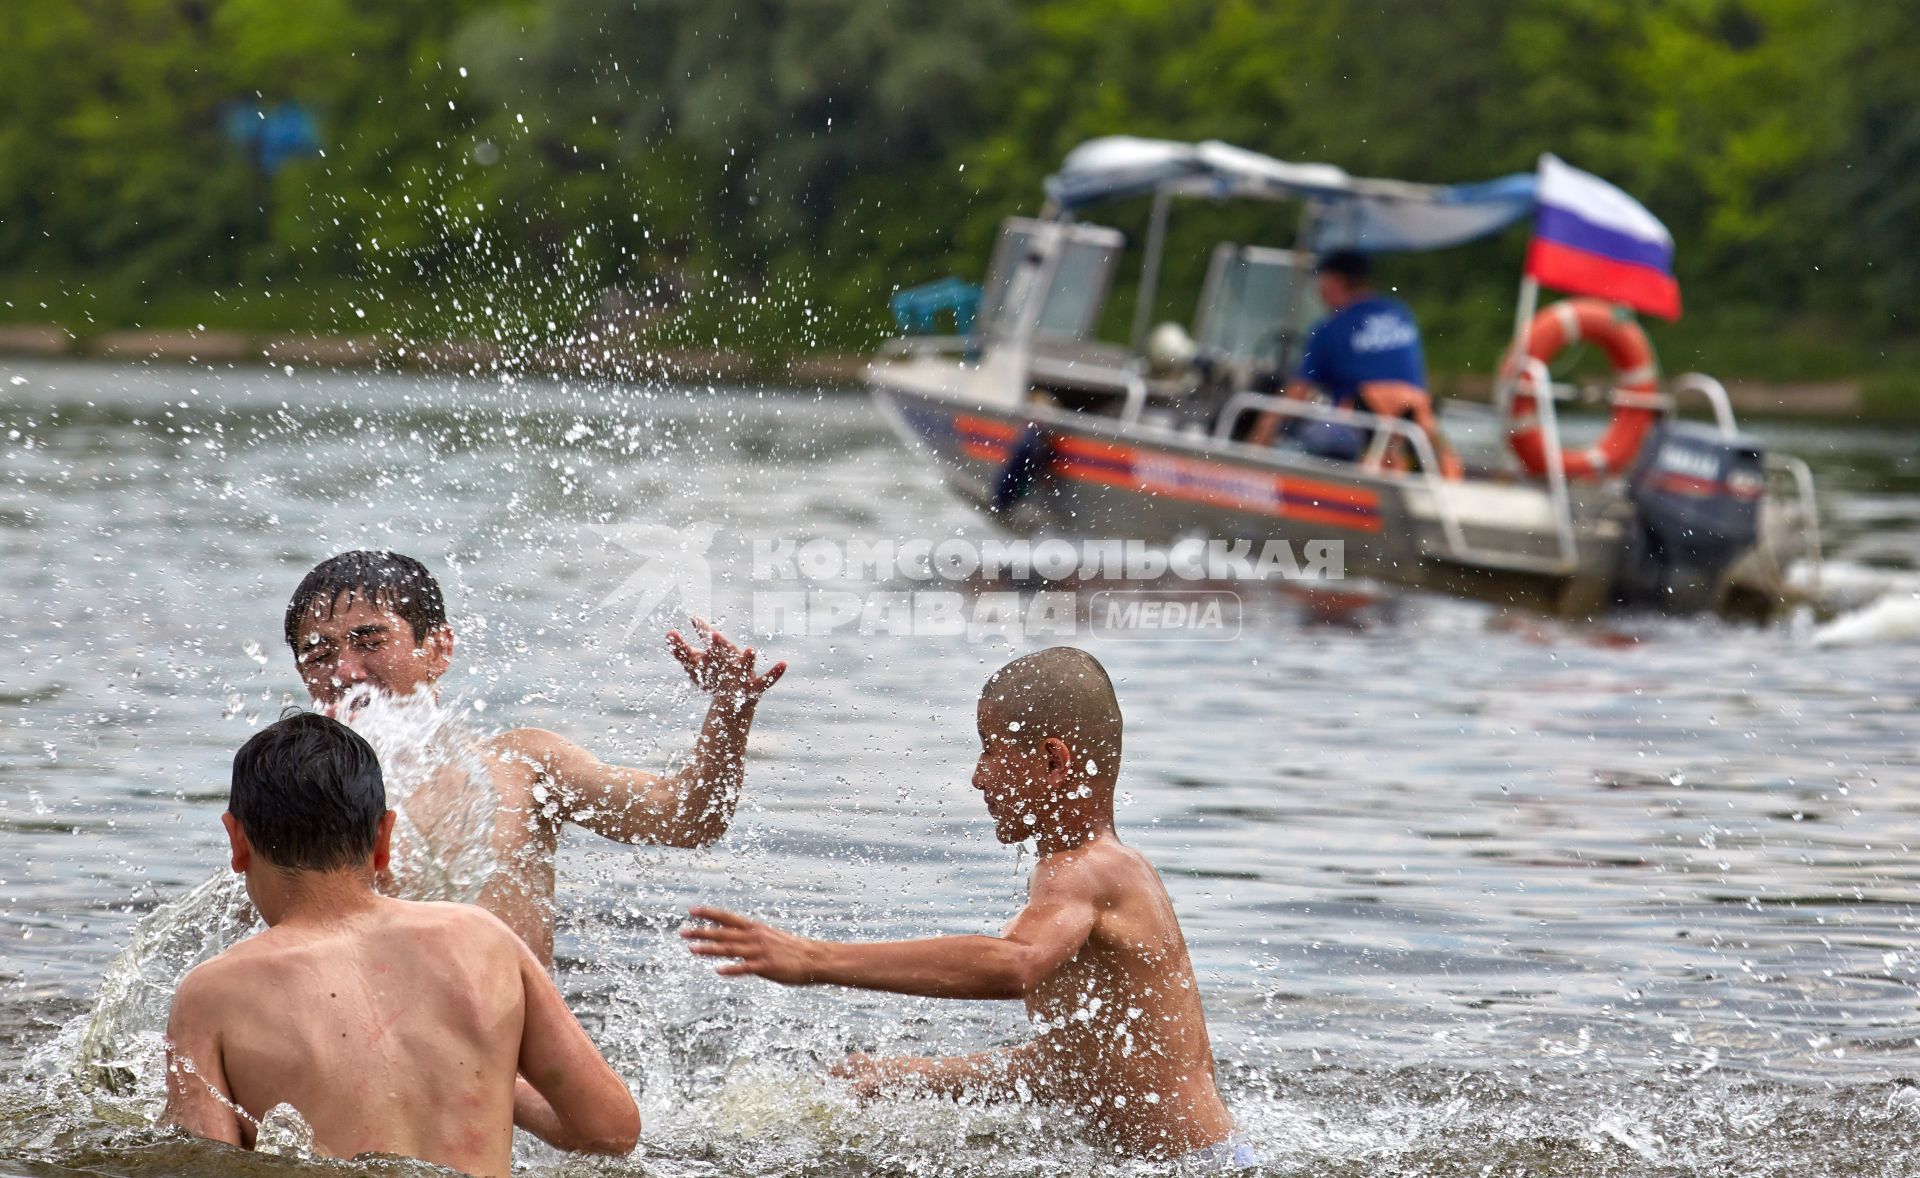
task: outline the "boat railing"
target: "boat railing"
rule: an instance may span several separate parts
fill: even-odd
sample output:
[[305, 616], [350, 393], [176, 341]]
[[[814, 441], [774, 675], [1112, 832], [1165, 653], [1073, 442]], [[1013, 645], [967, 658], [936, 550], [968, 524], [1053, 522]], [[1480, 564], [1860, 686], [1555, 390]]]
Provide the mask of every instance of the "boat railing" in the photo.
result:
[[1035, 355], [1028, 362], [1028, 372], [1036, 377], [1074, 383], [1090, 382], [1102, 386], [1121, 385], [1125, 397], [1118, 415], [1122, 424], [1133, 425], [1139, 422], [1149, 397], [1149, 389], [1142, 370], [1145, 361], [1137, 360], [1117, 365], [1093, 363], [1085, 359], [1056, 359], [1042, 355]]
[[[1523, 367], [1524, 375], [1544, 394], [1535, 397], [1544, 442], [1549, 499], [1555, 523], [1561, 564], [1568, 572], [1577, 565], [1577, 555], [1571, 506], [1571, 494], [1565, 469], [1557, 418], [1556, 397], [1550, 394], [1552, 382], [1550, 372], [1545, 363], [1537, 358], [1529, 357]], [[1504, 400], [1510, 401], [1512, 390], [1509, 384]]]
[[1702, 373], [1690, 372], [1677, 377], [1670, 386], [1671, 396], [1676, 405], [1684, 393], [1694, 393], [1703, 397], [1711, 406], [1718, 427], [1723, 436], [1732, 437], [1737, 434], [1737, 426], [1729, 395], [1721, 381]]
[[[1794, 484], [1800, 508], [1800, 522], [1806, 537], [1812, 576], [1811, 595], [1816, 600], [1821, 596], [1824, 558], [1813, 476], [1809, 464], [1795, 456], [1770, 452], [1765, 456], [1765, 469], [1770, 474], [1785, 474]], [[1776, 576], [1784, 581], [1784, 572], [1763, 535], [1763, 544], [1774, 564]]]
[[1425, 430], [1406, 420], [1267, 393], [1244, 391], [1234, 394], [1224, 406], [1213, 431], [1214, 442], [1231, 442], [1241, 419], [1250, 411], [1258, 410], [1282, 416], [1325, 421], [1377, 432], [1368, 459], [1379, 458], [1395, 436], [1405, 440], [1412, 448], [1420, 466], [1420, 476], [1436, 508], [1449, 557], [1458, 562], [1550, 573], [1566, 573], [1576, 565], [1570, 506], [1562, 474], [1556, 504], [1559, 556], [1553, 559], [1486, 548], [1468, 542], [1452, 492], [1454, 483], [1442, 477], [1434, 447]]
[[1147, 403], [1149, 389], [1141, 365], [1137, 363], [1128, 366], [1123, 370], [1126, 390], [1126, 399], [1122, 411], [1122, 421], [1130, 425], [1138, 423]]
[[882, 343], [880, 353], [883, 358], [913, 357], [954, 353], [977, 354], [983, 343], [979, 334], [961, 335], [908, 335], [891, 338]]

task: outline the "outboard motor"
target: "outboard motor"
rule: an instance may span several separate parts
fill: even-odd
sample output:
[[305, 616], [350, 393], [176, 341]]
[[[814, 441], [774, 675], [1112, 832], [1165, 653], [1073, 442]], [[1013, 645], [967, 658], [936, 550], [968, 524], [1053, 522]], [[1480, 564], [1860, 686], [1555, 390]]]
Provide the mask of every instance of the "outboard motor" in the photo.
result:
[[1037, 424], [1029, 423], [1014, 443], [1009, 459], [997, 477], [991, 491], [990, 509], [996, 514], [1008, 511], [1034, 488], [1037, 482], [1051, 469], [1054, 455], [1052, 441], [1047, 431]]
[[1712, 606], [1726, 570], [1758, 540], [1760, 505], [1765, 489], [1765, 447], [1753, 438], [1725, 435], [1715, 428], [1669, 419], [1658, 425], [1644, 446], [1629, 477], [1629, 495], [1636, 517], [1629, 526], [1614, 594], [1619, 604], [1680, 614], [1697, 612]]

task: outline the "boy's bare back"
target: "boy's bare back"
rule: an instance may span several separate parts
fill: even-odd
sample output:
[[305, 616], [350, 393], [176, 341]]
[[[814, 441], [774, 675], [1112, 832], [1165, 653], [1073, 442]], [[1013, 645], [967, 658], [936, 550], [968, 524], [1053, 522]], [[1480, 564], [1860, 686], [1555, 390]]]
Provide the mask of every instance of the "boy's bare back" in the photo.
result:
[[495, 916], [467, 905], [399, 901], [376, 894], [375, 881], [390, 868], [394, 813], [386, 808], [383, 776], [371, 745], [336, 720], [308, 713], [287, 717], [258, 731], [236, 754], [225, 825], [234, 866], [268, 928], [192, 971], [177, 989], [169, 1019], [166, 1122], [211, 1139], [251, 1149], [260, 1122], [283, 1104], [305, 1119], [319, 1152], [344, 1158], [374, 1151], [417, 1158], [478, 1175], [507, 1175], [516, 1123], [561, 1149], [623, 1154], [631, 1150], [641, 1128], [633, 1098], [584, 1032], [525, 943]]
[[[471, 907], [377, 899], [362, 911], [329, 925], [272, 928], [191, 972], [176, 996], [169, 1035], [178, 1054], [194, 1061], [198, 1077], [177, 1069], [169, 1082], [181, 1111], [229, 1121], [250, 1147], [255, 1124], [277, 1104], [290, 1104], [308, 1122], [321, 1152], [341, 1158], [374, 1151], [422, 1158], [475, 1174], [505, 1174], [511, 1155], [514, 1088], [525, 1002], [517, 940], [496, 920]], [[214, 1093], [224, 1093], [246, 1118], [224, 1107]]]
[[1230, 1135], [1233, 1126], [1215, 1088], [1214, 1061], [1199, 990], [1174, 910], [1155, 869], [1145, 857], [1109, 835], [1041, 859], [1031, 887], [1036, 900], [1053, 891], [1090, 892], [1093, 925], [1081, 949], [1031, 989], [1024, 1000], [1037, 1037], [1016, 1051], [1015, 1075], [1049, 1098], [1081, 1105], [1103, 1134], [1130, 1151], [1157, 1155], [1178, 1154], [1215, 1143]]

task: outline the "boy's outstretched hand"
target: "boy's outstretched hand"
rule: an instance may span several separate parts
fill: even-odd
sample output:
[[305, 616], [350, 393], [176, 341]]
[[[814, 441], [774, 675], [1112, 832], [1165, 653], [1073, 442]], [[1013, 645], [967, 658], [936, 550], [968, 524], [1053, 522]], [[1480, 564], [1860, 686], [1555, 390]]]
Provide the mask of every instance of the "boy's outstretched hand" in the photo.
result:
[[704, 641], [704, 647], [695, 647], [677, 630], [669, 631], [666, 637], [670, 651], [686, 671], [695, 687], [721, 701], [743, 708], [752, 706], [787, 670], [785, 661], [777, 663], [763, 674], [754, 673], [756, 653], [752, 647], [742, 649], [702, 618], [690, 615], [697, 633]]
[[819, 981], [819, 944], [725, 910], [701, 907], [689, 908], [689, 916], [708, 923], [683, 927], [679, 934], [690, 943], [690, 951], [697, 956], [735, 959], [717, 966], [715, 972], [723, 976], [755, 975], [785, 985], [809, 985]]

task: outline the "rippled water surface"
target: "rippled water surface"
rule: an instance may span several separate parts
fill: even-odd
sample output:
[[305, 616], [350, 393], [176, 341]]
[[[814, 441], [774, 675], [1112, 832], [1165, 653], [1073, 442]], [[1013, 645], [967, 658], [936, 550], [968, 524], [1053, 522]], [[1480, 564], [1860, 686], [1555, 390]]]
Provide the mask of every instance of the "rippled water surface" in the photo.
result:
[[[1581, 628], [1506, 617], [1482, 606], [1400, 594], [1336, 616], [1283, 592], [1254, 592], [1237, 642], [1101, 643], [1128, 720], [1120, 831], [1161, 867], [1202, 976], [1226, 1093], [1245, 1134], [1277, 1174], [1908, 1174], [1920, 1119], [1920, 944], [1913, 898], [1920, 878], [1920, 457], [1912, 431], [1793, 424], [1759, 432], [1814, 462], [1824, 493], [1831, 583], [1852, 611], [1825, 626], [1806, 616], [1765, 630], [1669, 620]], [[83, 1098], [57, 1066], [106, 966], [142, 914], [210, 877], [223, 863], [219, 818], [231, 749], [299, 692], [279, 631], [286, 596], [309, 565], [342, 547], [391, 546], [426, 560], [446, 584], [460, 649], [446, 687], [477, 726], [548, 726], [611, 758], [661, 767], [689, 742], [700, 707], [654, 633], [601, 604], [636, 562], [606, 528], [648, 523], [711, 528], [720, 613], [740, 615], [753, 540], [984, 535], [858, 395], [68, 366], [0, 364], [0, 640], [0, 1108], [0, 1172], [34, 1174], [283, 1171], [295, 1163], [235, 1158], [146, 1128], [140, 1102]], [[641, 1092], [647, 1135], [630, 1171], [660, 1174], [1001, 1174], [1126, 1169], [1038, 1111], [892, 1102], [857, 1109], [814, 1075], [846, 1049], [968, 1050], [1022, 1034], [1016, 1004], [957, 1004], [719, 980], [683, 955], [672, 929], [688, 902], [716, 901], [842, 938], [995, 930], [1020, 903], [1026, 859], [997, 845], [969, 781], [974, 693], [1009, 648], [957, 638], [789, 636], [760, 642], [793, 668], [760, 709], [746, 801], [731, 836], [711, 851], [636, 850], [570, 834], [561, 859], [561, 979], [612, 1058]], [[561, 1164], [526, 1146], [536, 1172]]]

